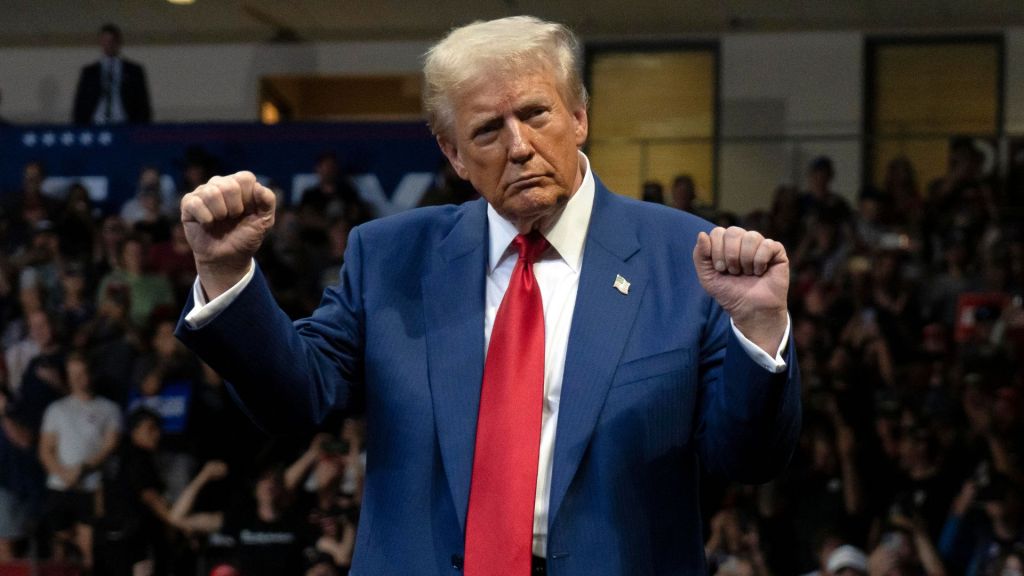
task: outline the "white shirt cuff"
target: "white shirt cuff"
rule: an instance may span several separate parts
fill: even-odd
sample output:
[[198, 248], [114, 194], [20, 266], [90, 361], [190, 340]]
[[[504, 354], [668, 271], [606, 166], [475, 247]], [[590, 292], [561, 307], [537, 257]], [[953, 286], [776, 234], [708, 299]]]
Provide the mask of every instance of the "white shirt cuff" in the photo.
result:
[[787, 313], [787, 323], [780, 346], [779, 350], [774, 358], [770, 356], [762, 349], [747, 339], [735, 325], [731, 318], [730, 323], [740, 345], [754, 362], [762, 367], [769, 372], [777, 374], [787, 370], [787, 364], [783, 357], [789, 342], [791, 323], [791, 319]]
[[251, 261], [248, 271], [236, 284], [220, 295], [208, 302], [204, 293], [198, 275], [193, 286], [194, 308], [185, 315], [185, 323], [191, 329], [199, 329], [213, 321], [216, 317], [232, 303], [253, 278], [255, 270], [254, 261]]

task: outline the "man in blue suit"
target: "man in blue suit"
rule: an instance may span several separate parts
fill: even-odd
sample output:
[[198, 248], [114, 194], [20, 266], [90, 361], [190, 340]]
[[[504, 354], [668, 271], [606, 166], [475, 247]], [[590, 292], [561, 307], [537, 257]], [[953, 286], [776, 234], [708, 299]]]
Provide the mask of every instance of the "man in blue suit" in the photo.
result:
[[[600, 183], [580, 149], [587, 136], [586, 94], [580, 78], [578, 44], [566, 27], [524, 16], [471, 24], [452, 32], [426, 55], [424, 105], [440, 146], [459, 175], [472, 183], [484, 199], [459, 206], [424, 208], [365, 224], [352, 231], [339, 286], [328, 290], [314, 315], [293, 324], [277, 306], [252, 258], [274, 221], [275, 197], [248, 172], [214, 178], [182, 199], [182, 217], [200, 274], [177, 335], [226, 377], [253, 418], [270, 432], [309, 427], [333, 407], [344, 405], [357, 385], [366, 390], [368, 470], [352, 575], [596, 575], [696, 574], [705, 572], [697, 489], [699, 466], [738, 481], [764, 482], [785, 466], [797, 438], [800, 418], [799, 385], [787, 314], [788, 261], [782, 245], [743, 228], [718, 229], [689, 214], [618, 197]], [[536, 402], [494, 400], [509, 390], [535, 393]], [[515, 325], [507, 323], [512, 308], [533, 310]], [[495, 413], [527, 424], [499, 427]]]

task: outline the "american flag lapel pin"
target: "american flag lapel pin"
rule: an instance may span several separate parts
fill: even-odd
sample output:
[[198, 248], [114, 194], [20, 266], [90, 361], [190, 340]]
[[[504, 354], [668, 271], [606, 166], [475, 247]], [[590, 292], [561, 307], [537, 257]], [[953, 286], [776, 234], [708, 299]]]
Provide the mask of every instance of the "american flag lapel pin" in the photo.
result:
[[620, 275], [616, 275], [615, 282], [614, 280], [613, 287], [616, 289], [623, 295], [628, 295], [629, 290], [630, 286], [630, 282]]

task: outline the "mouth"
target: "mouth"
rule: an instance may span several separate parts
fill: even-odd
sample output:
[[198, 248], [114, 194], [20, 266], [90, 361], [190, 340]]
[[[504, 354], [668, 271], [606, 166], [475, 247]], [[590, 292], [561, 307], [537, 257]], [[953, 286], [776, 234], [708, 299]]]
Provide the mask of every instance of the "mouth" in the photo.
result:
[[513, 181], [508, 187], [511, 190], [516, 191], [520, 191], [539, 186], [543, 183], [546, 178], [544, 175], [535, 175], [531, 176], [527, 176], [521, 177]]

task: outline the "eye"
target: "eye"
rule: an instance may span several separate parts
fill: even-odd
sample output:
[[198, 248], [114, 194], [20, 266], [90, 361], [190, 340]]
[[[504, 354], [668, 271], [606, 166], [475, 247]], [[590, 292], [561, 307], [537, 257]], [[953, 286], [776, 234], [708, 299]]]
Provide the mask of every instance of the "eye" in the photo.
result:
[[549, 108], [542, 106], [536, 106], [526, 109], [524, 115], [525, 119], [533, 119], [538, 118], [543, 116], [549, 112]]
[[492, 135], [501, 127], [501, 119], [494, 119], [483, 124], [476, 128], [472, 133], [472, 138], [475, 139]]

